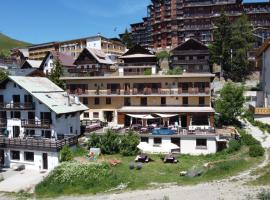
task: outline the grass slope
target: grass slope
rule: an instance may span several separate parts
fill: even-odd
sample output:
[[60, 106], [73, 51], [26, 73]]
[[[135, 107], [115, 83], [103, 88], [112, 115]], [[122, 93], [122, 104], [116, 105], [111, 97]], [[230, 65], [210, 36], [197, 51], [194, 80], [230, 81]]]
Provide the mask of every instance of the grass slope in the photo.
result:
[[9, 50], [13, 48], [20, 47], [24, 47], [28, 45], [30, 45], [30, 43], [25, 42], [17, 40], [16, 40], [5, 35], [1, 33], [0, 34], [0, 51], [3, 50]]

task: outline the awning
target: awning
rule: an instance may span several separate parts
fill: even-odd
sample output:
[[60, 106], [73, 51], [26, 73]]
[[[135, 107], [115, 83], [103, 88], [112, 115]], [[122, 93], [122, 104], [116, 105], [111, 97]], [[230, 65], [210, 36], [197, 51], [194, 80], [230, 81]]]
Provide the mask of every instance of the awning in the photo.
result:
[[146, 114], [142, 115], [137, 114], [139, 115], [130, 114], [126, 114], [129, 116], [134, 118], [145, 119], [154, 119], [156, 118], [149, 114], [147, 115], [144, 115]]
[[180, 149], [180, 147], [172, 143], [165, 143], [159, 146], [153, 146], [148, 143], [144, 142], [140, 142], [138, 146], [136, 147], [138, 148], [144, 153], [157, 154], [161, 153], [163, 154], [167, 154], [172, 152], [172, 150], [176, 149]]
[[178, 114], [164, 114], [156, 113], [156, 115], [160, 116], [162, 118], [169, 118], [174, 117], [180, 115]]

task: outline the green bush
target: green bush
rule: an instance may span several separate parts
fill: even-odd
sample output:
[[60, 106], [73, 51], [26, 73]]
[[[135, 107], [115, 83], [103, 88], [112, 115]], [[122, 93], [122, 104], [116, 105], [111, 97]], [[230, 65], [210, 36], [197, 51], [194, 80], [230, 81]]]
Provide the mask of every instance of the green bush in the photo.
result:
[[233, 153], [239, 150], [240, 150], [241, 146], [241, 142], [240, 142], [236, 140], [232, 140], [229, 142], [229, 146], [226, 150], [226, 152], [230, 154], [231, 153]]
[[152, 70], [150, 69], [145, 69], [144, 71], [144, 75], [152, 75]]
[[253, 137], [252, 135], [245, 133], [241, 135], [241, 140], [243, 143], [244, 144], [248, 146], [256, 145], [260, 145], [260, 142]]
[[258, 193], [257, 198], [260, 200], [270, 200], [270, 191], [264, 190], [262, 190], [262, 191]]
[[60, 154], [60, 161], [62, 162], [71, 161], [73, 156], [71, 155], [73, 155], [72, 151], [68, 145], [66, 145], [61, 149]]
[[252, 145], [251, 147], [250, 145], [249, 151], [249, 155], [252, 157], [256, 157], [263, 156], [265, 151], [263, 147], [260, 145]]
[[139, 137], [133, 132], [131, 130], [128, 134], [128, 135], [122, 137], [121, 142], [120, 149], [120, 153], [124, 156], [133, 156], [137, 154], [138, 153], [138, 149], [137, 146], [139, 143]]
[[159, 60], [164, 60], [165, 58], [169, 58], [170, 56], [170, 54], [166, 51], [160, 51], [162, 52], [158, 52], [156, 55]]
[[167, 71], [167, 75], [181, 75], [183, 72], [181, 67], [176, 67]]

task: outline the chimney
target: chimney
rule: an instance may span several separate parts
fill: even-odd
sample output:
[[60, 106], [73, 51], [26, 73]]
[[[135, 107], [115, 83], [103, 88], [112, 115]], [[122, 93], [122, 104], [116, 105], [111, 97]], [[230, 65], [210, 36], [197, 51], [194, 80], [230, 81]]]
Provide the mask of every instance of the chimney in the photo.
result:
[[67, 105], [70, 106], [71, 106], [71, 102], [70, 97], [71, 96], [67, 95]]
[[79, 97], [76, 95], [74, 96], [75, 102], [76, 105], [80, 105]]

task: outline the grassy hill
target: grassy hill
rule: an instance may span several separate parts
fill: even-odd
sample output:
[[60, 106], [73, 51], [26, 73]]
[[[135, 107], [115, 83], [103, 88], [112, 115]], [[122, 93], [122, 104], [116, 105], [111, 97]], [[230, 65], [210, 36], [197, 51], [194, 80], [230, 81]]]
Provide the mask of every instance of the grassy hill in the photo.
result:
[[23, 47], [29, 45], [31, 44], [29, 43], [27, 43], [22, 41], [16, 40], [5, 35], [1, 33], [0, 34], [0, 51], [3, 50], [9, 50], [16, 47]]

